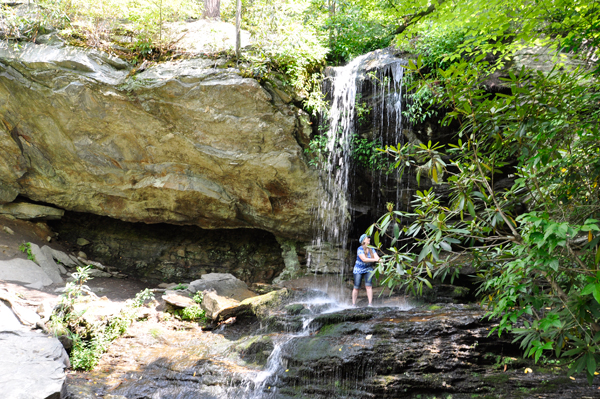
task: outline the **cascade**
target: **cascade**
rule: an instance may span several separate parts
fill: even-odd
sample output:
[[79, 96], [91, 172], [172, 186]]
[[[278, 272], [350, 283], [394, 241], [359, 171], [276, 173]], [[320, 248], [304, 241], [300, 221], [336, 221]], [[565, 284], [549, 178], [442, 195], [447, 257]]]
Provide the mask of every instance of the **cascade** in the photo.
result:
[[[351, 204], [354, 196], [353, 177], [356, 168], [353, 161], [354, 140], [362, 133], [380, 147], [390, 144], [394, 145], [403, 144], [402, 125], [402, 104], [404, 67], [406, 61], [396, 58], [388, 52], [380, 50], [357, 57], [345, 67], [331, 68], [333, 74], [325, 81], [323, 89], [330, 104], [330, 109], [324, 117], [320, 129], [326, 132], [321, 136], [326, 156], [321, 159], [323, 189], [320, 205], [315, 218], [318, 233], [313, 245], [318, 248], [326, 243], [334, 245], [340, 253], [337, 259], [344, 259], [343, 253], [348, 249], [348, 240], [352, 230], [353, 211]], [[393, 202], [399, 208], [399, 200], [408, 188], [400, 186], [395, 170], [391, 173], [373, 169], [370, 203], [374, 213], [378, 213], [383, 210], [386, 202]], [[366, 106], [371, 116], [365, 133], [364, 122], [359, 121]], [[394, 192], [393, 197], [382, 193], [391, 187]], [[319, 259], [308, 259], [318, 263]]]

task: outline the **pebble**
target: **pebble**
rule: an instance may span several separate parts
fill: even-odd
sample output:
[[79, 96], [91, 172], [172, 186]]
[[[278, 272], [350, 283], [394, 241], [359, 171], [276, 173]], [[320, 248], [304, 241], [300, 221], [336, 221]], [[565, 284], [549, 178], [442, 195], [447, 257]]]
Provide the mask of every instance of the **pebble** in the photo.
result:
[[7, 233], [11, 235], [14, 235], [14, 231], [8, 227], [7, 226], [3, 226], [3, 230]]

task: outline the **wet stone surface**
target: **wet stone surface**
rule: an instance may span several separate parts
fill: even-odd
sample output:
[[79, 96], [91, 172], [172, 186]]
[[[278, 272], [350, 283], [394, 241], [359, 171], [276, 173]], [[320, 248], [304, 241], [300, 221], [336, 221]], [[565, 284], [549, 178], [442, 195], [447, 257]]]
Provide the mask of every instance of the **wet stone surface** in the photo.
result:
[[[70, 374], [68, 380], [71, 399], [104, 397], [112, 399], [167, 398], [242, 398], [250, 399], [333, 398], [567, 398], [599, 397], [598, 380], [590, 387], [582, 376], [572, 380], [559, 370], [542, 370], [520, 359], [520, 349], [507, 338], [488, 335], [494, 324], [481, 319], [484, 313], [478, 306], [446, 304], [413, 307], [400, 300], [394, 307], [350, 308], [318, 292], [296, 291], [288, 300], [262, 319], [248, 318], [222, 324], [212, 331], [203, 331], [192, 323], [166, 324], [151, 320], [134, 324], [126, 336], [116, 341], [94, 372]], [[524, 367], [532, 367], [535, 372], [524, 374]]]

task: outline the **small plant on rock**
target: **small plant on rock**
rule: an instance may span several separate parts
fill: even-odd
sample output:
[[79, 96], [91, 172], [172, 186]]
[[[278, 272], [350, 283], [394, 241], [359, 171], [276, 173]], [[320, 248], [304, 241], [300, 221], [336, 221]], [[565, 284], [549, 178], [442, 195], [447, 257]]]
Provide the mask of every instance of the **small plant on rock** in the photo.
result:
[[27, 254], [27, 258], [32, 261], [36, 262], [36, 258], [35, 257], [32, 253], [31, 248], [31, 243], [27, 242], [20, 245], [19, 248], [20, 251]]

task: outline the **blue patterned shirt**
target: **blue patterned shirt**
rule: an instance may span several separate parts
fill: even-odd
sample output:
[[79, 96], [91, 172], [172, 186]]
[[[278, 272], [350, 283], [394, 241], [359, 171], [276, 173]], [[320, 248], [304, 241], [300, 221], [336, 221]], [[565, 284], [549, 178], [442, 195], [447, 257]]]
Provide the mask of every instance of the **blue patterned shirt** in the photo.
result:
[[[362, 254], [366, 257], [368, 258], [372, 258], [372, 256], [368, 256], [365, 252], [363, 248], [363, 246], [359, 246], [358, 250], [357, 251], [357, 257], [355, 265], [353, 270], [353, 274], [364, 274], [369, 272], [373, 272], [374, 270], [370, 263], [366, 263], [361, 260], [359, 255]], [[371, 252], [373, 251], [372, 249]]]

